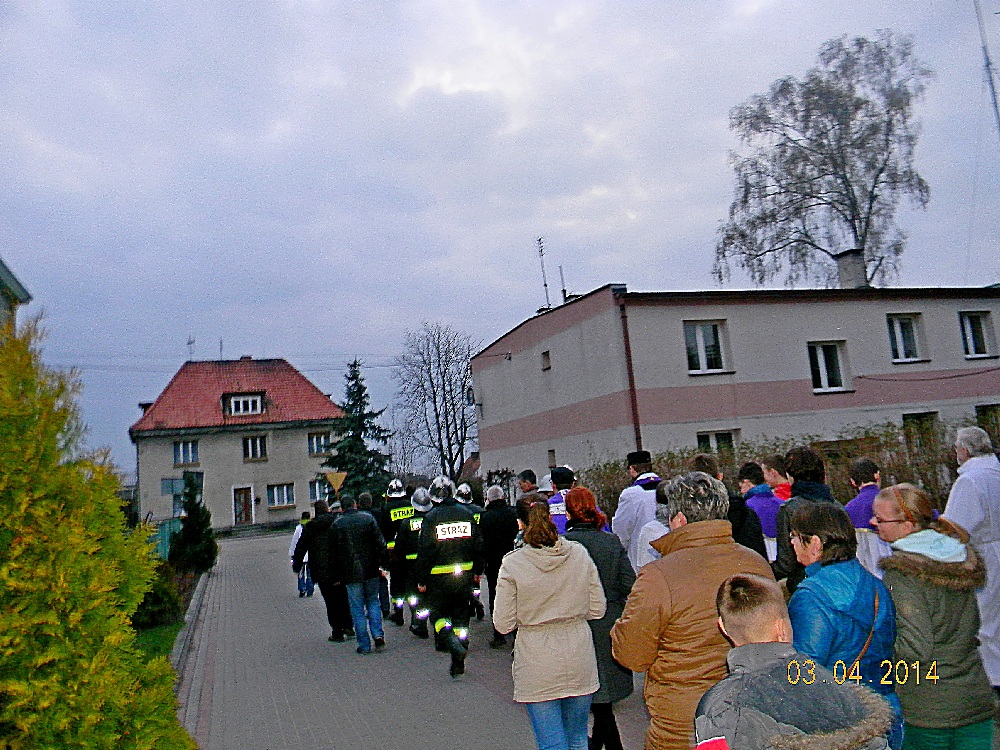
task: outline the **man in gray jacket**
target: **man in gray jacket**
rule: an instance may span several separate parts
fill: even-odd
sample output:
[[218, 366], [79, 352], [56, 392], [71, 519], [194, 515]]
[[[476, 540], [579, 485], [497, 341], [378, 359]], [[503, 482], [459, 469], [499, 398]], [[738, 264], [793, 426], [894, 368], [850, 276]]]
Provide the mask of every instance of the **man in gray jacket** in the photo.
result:
[[734, 645], [727, 658], [730, 674], [704, 694], [696, 711], [695, 726], [696, 741], [700, 750], [767, 750], [779, 745], [783, 748], [816, 747], [818, 738], [830, 750], [885, 750], [892, 714], [888, 704], [871, 690], [851, 684], [847, 672], [835, 675], [792, 647], [792, 630], [781, 589], [773, 580], [750, 574], [737, 574], [724, 581], [716, 597], [720, 629]]

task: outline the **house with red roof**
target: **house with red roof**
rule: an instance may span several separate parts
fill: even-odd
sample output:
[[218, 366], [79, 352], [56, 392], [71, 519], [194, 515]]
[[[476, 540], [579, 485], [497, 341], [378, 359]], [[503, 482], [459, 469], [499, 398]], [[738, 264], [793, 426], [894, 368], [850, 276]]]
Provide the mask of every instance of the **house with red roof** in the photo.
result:
[[325, 498], [329, 488], [321, 474], [321, 463], [328, 456], [333, 440], [334, 420], [342, 416], [341, 408], [284, 359], [253, 359], [247, 355], [238, 360], [186, 361], [154, 403], [139, 404], [144, 414], [128, 431], [137, 451], [139, 505], [141, 517], [156, 522], [180, 515], [185, 475], [191, 474], [199, 482], [215, 528], [294, 520], [317, 499]]

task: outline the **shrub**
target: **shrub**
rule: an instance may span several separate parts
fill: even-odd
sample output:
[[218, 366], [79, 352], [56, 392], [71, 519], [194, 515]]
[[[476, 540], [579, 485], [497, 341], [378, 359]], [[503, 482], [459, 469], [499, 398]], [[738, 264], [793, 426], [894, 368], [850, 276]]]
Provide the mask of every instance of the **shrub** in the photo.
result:
[[138, 608], [132, 617], [132, 626], [137, 629], [146, 629], [163, 625], [174, 623], [180, 620], [183, 614], [182, 598], [178, 589], [175, 571], [169, 563], [161, 562], [156, 569], [156, 575]]
[[181, 530], [172, 534], [169, 556], [169, 561], [179, 569], [199, 573], [207, 572], [214, 566], [218, 553], [218, 547], [211, 524], [211, 513], [202, 501], [200, 488], [193, 474], [187, 473], [184, 480], [183, 508], [185, 513], [181, 523]]
[[79, 386], [74, 375], [48, 369], [41, 363], [37, 322], [16, 330], [9, 324], [0, 330], [0, 509], [0, 727], [0, 746], [12, 750], [31, 748], [194, 748], [193, 742], [177, 721], [173, 671], [165, 658], [148, 661], [137, 650], [129, 620], [148, 588], [154, 572], [147, 527], [126, 533], [115, 473], [105, 458], [76, 454], [80, 425], [75, 399]]

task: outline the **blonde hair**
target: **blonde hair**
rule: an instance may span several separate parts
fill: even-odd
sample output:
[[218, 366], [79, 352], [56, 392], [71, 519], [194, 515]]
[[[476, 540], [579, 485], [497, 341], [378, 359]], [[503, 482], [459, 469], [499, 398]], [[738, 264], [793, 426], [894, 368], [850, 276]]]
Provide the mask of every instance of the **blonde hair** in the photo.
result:
[[899, 508], [905, 519], [915, 525], [919, 530], [930, 529], [957, 539], [963, 543], [968, 543], [969, 533], [957, 524], [940, 516], [929, 495], [922, 489], [910, 483], [902, 483], [882, 489], [875, 498], [892, 503]]

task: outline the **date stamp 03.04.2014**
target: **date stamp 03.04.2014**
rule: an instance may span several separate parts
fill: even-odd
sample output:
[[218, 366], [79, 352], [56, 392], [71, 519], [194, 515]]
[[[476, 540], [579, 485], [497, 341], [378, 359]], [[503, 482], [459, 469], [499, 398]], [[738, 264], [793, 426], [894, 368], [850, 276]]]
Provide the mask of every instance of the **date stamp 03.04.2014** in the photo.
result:
[[[850, 681], [856, 684], [874, 684], [877, 677], [880, 685], [904, 685], [910, 682], [917, 684], [925, 683], [936, 684], [939, 679], [936, 660], [929, 663], [896, 661], [885, 659], [880, 664], [881, 676], [877, 675], [866, 677], [862, 674], [859, 663], [855, 661], [849, 665], [842, 660], [835, 662], [832, 670], [832, 682], [838, 685]], [[787, 671], [788, 682], [793, 685], [798, 684], [811, 685], [816, 683], [825, 684], [831, 682], [830, 678], [817, 673], [817, 665], [812, 659], [806, 659], [801, 662], [794, 659], [788, 662]]]

